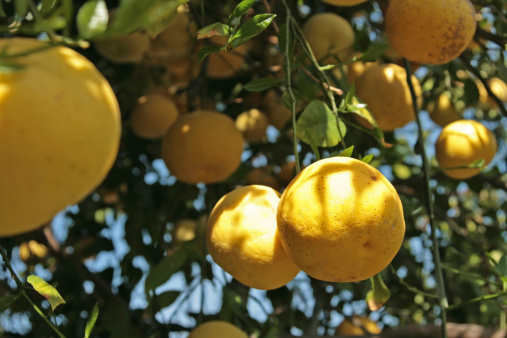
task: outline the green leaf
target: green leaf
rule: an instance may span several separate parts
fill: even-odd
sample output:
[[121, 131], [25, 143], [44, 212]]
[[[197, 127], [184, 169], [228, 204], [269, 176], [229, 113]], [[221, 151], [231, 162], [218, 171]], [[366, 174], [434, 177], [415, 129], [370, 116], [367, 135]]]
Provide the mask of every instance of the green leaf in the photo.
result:
[[219, 22], [217, 22], [202, 28], [197, 32], [197, 39], [203, 39], [218, 35], [219, 36], [227, 36], [230, 34], [231, 28], [229, 25], [223, 24]]
[[470, 79], [464, 79], [460, 81], [462, 81], [464, 90], [462, 95], [461, 98], [465, 104], [465, 106], [475, 106], [479, 101], [479, 97], [480, 97], [478, 88], [474, 80]]
[[187, 0], [179, 0], [175, 1], [169, 1], [161, 4], [148, 13], [147, 18], [147, 22], [140, 27], [144, 28], [150, 37], [155, 38], [158, 34], [166, 29], [172, 22], [175, 18], [177, 14], [177, 9], [179, 5], [187, 2]]
[[260, 14], [255, 16], [245, 23], [241, 27], [236, 33], [230, 40], [229, 43], [235, 48], [245, 43], [255, 36], [259, 34], [269, 26], [269, 25], [276, 16], [275, 14]]
[[14, 294], [16, 295], [8, 295], [0, 298], [0, 312], [2, 312], [6, 310], [19, 298], [19, 294]]
[[354, 149], [354, 146], [351, 146], [347, 148], [340, 152], [337, 156], [347, 157], [351, 157]]
[[479, 169], [484, 167], [485, 163], [485, 159], [484, 158], [480, 158], [469, 165], [470, 168], [479, 168]]
[[58, 3], [58, 1], [56, 0], [42, 0], [40, 4], [40, 8], [39, 10], [41, 14], [43, 16], [49, 13], [54, 8], [55, 8]]
[[15, 14], [17, 18], [24, 18], [28, 12], [28, 1], [24, 0], [15, 0], [14, 3]]
[[259, 78], [251, 81], [245, 84], [244, 87], [245, 90], [253, 92], [258, 92], [266, 90], [280, 83], [283, 79], [276, 79], [264, 77], [263, 78]]
[[199, 49], [197, 56], [198, 56], [198, 63], [201, 63], [204, 59], [204, 58], [210, 54], [218, 52], [222, 50], [223, 50], [224, 47], [211, 45], [213, 46], [205, 46]]
[[318, 100], [312, 100], [302, 113], [298, 120], [296, 125], [297, 129], [297, 135], [303, 142], [320, 147], [331, 147], [337, 145], [341, 140], [341, 136], [345, 136], [346, 130], [344, 123], [340, 120], [340, 132], [338, 129], [337, 119], [325, 102]]
[[99, 310], [98, 303], [95, 303], [95, 305], [92, 311], [86, 324], [85, 331], [85, 338], [89, 338], [90, 335], [94, 327], [99, 314]]
[[376, 61], [385, 51], [389, 46], [389, 42], [382, 42], [371, 47], [357, 59], [357, 61], [370, 62]]
[[188, 257], [188, 253], [186, 251], [184, 246], [182, 246], [177, 249], [171, 254], [167, 256], [159, 263], [154, 267], [149, 272], [145, 282], [145, 291], [148, 296], [149, 291], [154, 290], [159, 286], [163, 284], [170, 279], [171, 276], [178, 271], [179, 271], [186, 261]]
[[366, 301], [370, 310], [373, 311], [377, 311], [381, 309], [391, 296], [391, 291], [387, 287], [384, 282], [379, 272], [378, 274], [370, 278], [372, 289], [367, 293], [366, 297]]
[[231, 20], [235, 18], [239, 17], [246, 13], [253, 5], [255, 2], [255, 0], [244, 0], [239, 3], [231, 14], [230, 13], [229, 19]]
[[365, 163], [369, 164], [373, 158], [375, 156], [372, 154], [368, 154], [370, 155], [367, 155], [361, 158], [361, 162], [362, 161]]
[[41, 278], [35, 275], [30, 275], [27, 279], [27, 283], [31, 284], [34, 289], [45, 298], [47, 299], [50, 304], [53, 311], [55, 310], [58, 305], [66, 303], [57, 290], [51, 285]]
[[156, 303], [159, 308], [162, 309], [171, 305], [178, 297], [181, 293], [178, 291], [167, 291], [165, 292], [155, 296], [156, 300]]
[[90, 39], [103, 33], [107, 30], [109, 15], [106, 4], [104, 0], [91, 0], [82, 5], [77, 14], [76, 21], [77, 27], [80, 37], [84, 39]]
[[[292, 111], [292, 99], [290, 93], [287, 91], [282, 94], [282, 102], [287, 109]], [[292, 87], [292, 91], [295, 98], [297, 102], [301, 102], [304, 100], [302, 94], [297, 89], [293, 88]], [[296, 112], [297, 110], [297, 106], [298, 106], [296, 102]]]
[[4, 10], [3, 6], [3, 2], [1, 0], [0, 3], [0, 17], [4, 18], [7, 17], [7, 16]]
[[502, 277], [507, 278], [507, 255], [503, 255], [499, 261], [495, 268], [495, 270], [500, 277]]
[[157, 22], [163, 18], [167, 18], [174, 13], [179, 5], [188, 2], [188, 0], [146, 0], [142, 1], [134, 0], [124, 0], [120, 2], [117, 14], [114, 21], [107, 31], [107, 35], [122, 35], [130, 33], [139, 29], [152, 26], [153, 22]]

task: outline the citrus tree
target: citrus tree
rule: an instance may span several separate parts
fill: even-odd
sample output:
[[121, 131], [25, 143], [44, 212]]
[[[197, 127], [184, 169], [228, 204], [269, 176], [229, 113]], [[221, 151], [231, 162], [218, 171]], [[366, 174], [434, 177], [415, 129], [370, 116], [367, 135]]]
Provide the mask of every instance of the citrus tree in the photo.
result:
[[479, 338], [507, 326], [507, 109], [507, 3], [503, 0], [215, 0], [128, 0], [116, 1], [94, 0], [0, 0], [0, 171], [0, 331], [2, 336], [73, 337], [259, 337], [376, 335], [414, 337], [454, 337], [473, 328]]

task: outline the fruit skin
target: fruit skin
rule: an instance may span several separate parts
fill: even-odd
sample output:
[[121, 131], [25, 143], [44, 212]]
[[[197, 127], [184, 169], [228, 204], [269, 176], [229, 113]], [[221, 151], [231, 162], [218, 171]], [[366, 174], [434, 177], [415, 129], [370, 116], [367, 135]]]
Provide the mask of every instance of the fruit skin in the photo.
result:
[[405, 224], [402, 205], [397, 192], [388, 180], [375, 168], [361, 161], [346, 157], [332, 157], [315, 162], [300, 172], [292, 181], [283, 193], [277, 211], [277, 221], [283, 247], [294, 263], [311, 277], [328, 282], [353, 282], [368, 279], [384, 269], [392, 260], [400, 248], [405, 234]]
[[359, 336], [376, 334], [380, 334], [382, 330], [378, 327], [377, 323], [373, 321], [368, 317], [360, 317], [354, 315], [350, 320], [346, 318], [340, 323], [335, 332], [335, 336]]
[[374, 65], [376, 65], [379, 63], [375, 62], [367, 62], [358, 61], [350, 63], [347, 66], [347, 76], [349, 84], [353, 84], [357, 78], [363, 74], [367, 69]]
[[[226, 51], [222, 50], [217, 53], [211, 53], [208, 57], [206, 72], [207, 76], [218, 79], [225, 78], [229, 78], [235, 76], [239, 71], [245, 62], [243, 55], [247, 54], [248, 50], [247, 44], [244, 44], [230, 51]], [[228, 37], [222, 36], [212, 36], [210, 39], [213, 44], [223, 46], [227, 41]]]
[[268, 117], [257, 109], [251, 109], [238, 115], [235, 122], [237, 128], [242, 132], [243, 136], [247, 142], [251, 143], [255, 143], [260, 142], [266, 137], [266, 130], [269, 125], [269, 121]]
[[[365, 103], [381, 129], [384, 131], [392, 131], [405, 125], [415, 119], [415, 114], [413, 109], [410, 91], [406, 79], [407, 79], [405, 69], [395, 64], [376, 64], [367, 68], [363, 74], [356, 79], [356, 95]], [[416, 77], [412, 75], [412, 81], [418, 101], [421, 99], [422, 91], [419, 82]], [[358, 120], [367, 127], [370, 124], [363, 120]]]
[[208, 250], [214, 261], [237, 280], [247, 286], [258, 289], [269, 290], [281, 287], [289, 282], [297, 275], [300, 270], [290, 259], [285, 252], [278, 233], [276, 219], [276, 211], [281, 195], [270, 187], [259, 185], [249, 185], [232, 191], [221, 198], [211, 212], [206, 229], [206, 238]]
[[369, 1], [367, 0], [322, 0], [325, 2], [332, 5], [337, 6], [352, 6]]
[[[268, 117], [269, 121], [276, 129], [281, 130], [292, 120], [292, 111], [285, 106], [280, 96], [273, 90], [269, 90], [263, 100], [263, 107]], [[298, 108], [295, 109], [298, 111]]]
[[210, 321], [200, 325], [190, 332], [188, 338], [248, 338], [247, 334], [235, 326], [227, 322], [223, 321]]
[[[507, 103], [507, 84], [502, 80], [496, 77], [492, 77], [487, 80], [487, 82], [491, 90], [502, 102]], [[479, 91], [479, 101], [482, 105], [486, 107], [490, 107], [493, 109], [498, 109], [498, 104], [488, 93], [482, 82], [476, 79], [476, 84]]]
[[180, 5], [173, 20], [167, 28], [156, 36], [151, 42], [148, 54], [151, 62], [157, 64], [165, 64], [183, 60], [188, 58], [192, 52], [192, 50], [197, 42], [197, 24], [190, 18], [188, 6], [184, 5]]
[[[474, 120], [459, 120], [449, 124], [443, 128], [440, 135], [435, 144], [436, 158], [441, 168], [447, 168], [468, 165], [482, 158], [485, 160], [485, 165], [490, 163], [497, 151], [497, 142], [494, 134], [481, 123]], [[442, 170], [446, 175], [452, 178], [459, 179], [467, 179], [480, 173], [480, 168], [468, 168], [464, 169]]]
[[338, 62], [332, 56], [326, 57], [328, 55], [337, 55], [341, 61], [348, 61], [353, 57], [354, 53], [353, 45], [355, 41], [355, 37], [353, 29], [350, 23], [342, 17], [333, 13], [318, 13], [309, 18], [303, 25], [302, 30], [313, 52], [316, 59], [322, 64], [334, 64]]
[[404, 57], [409, 60], [425, 64], [444, 64], [456, 58], [466, 49], [473, 37], [476, 29], [475, 10], [469, 0], [429, 0], [425, 1], [415, 0], [390, 0], [385, 17], [385, 25], [386, 35], [393, 48]]
[[150, 139], [155, 139], [163, 137], [172, 124], [175, 122], [179, 115], [179, 110], [175, 102], [167, 95], [157, 92], [152, 92], [140, 97], [130, 116], [130, 125], [133, 132], [141, 138]]
[[[0, 73], [0, 237], [21, 234], [38, 228], [49, 221], [55, 214], [69, 205], [80, 201], [102, 182], [112, 165], [118, 152], [121, 130], [118, 102], [110, 85], [93, 64], [80, 54], [66, 47], [57, 46], [22, 57], [11, 58], [10, 62], [25, 65], [24, 69], [8, 74]], [[0, 39], [0, 49], [6, 49], [9, 55], [46, 46], [44, 42], [29, 38]]]
[[430, 118], [436, 123], [444, 128], [448, 124], [460, 119], [461, 119], [461, 115], [457, 111], [455, 107], [449, 97], [444, 92], [437, 98], [436, 102], [431, 102], [428, 105], [428, 110]]
[[228, 177], [237, 169], [241, 162], [241, 157], [243, 150], [243, 138], [240, 131], [236, 127], [234, 121], [227, 115], [214, 111], [201, 110], [180, 116], [169, 129], [162, 141], [161, 155], [171, 173], [180, 181], [193, 184], [200, 183], [212, 183], [220, 181]]
[[106, 37], [104, 38], [98, 38], [93, 41], [93, 45], [95, 49], [101, 56], [110, 61], [117, 63], [137, 63], [142, 60], [145, 53], [150, 48], [150, 38], [146, 33], [140, 32], [135, 32], [127, 35]]
[[244, 178], [246, 183], [250, 185], [255, 185], [255, 184], [267, 186], [277, 190], [281, 189], [281, 184], [276, 177], [272, 175], [268, 167], [259, 167], [253, 169], [246, 173]]

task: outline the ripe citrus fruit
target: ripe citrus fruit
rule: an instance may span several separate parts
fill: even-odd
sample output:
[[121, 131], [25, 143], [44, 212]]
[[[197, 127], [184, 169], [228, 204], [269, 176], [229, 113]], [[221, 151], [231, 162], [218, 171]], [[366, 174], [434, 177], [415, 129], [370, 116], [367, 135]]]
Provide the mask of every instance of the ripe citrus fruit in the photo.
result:
[[197, 41], [197, 25], [191, 18], [187, 5], [180, 5], [173, 20], [168, 27], [153, 39], [149, 49], [149, 57], [153, 63], [165, 64], [169, 62], [179, 61], [188, 58]]
[[289, 183], [296, 175], [296, 165], [295, 161], [288, 161], [280, 166], [280, 170], [277, 175], [280, 180], [285, 183]]
[[[247, 44], [244, 44], [230, 51], [221, 51], [217, 53], [211, 53], [208, 57], [206, 72], [207, 75], [212, 78], [227, 78], [232, 77], [238, 73], [238, 72], [245, 63], [244, 56], [248, 51]], [[222, 36], [214, 36], [209, 39], [216, 45], [223, 46], [227, 41], [228, 37]]]
[[141, 61], [145, 53], [148, 49], [150, 45], [150, 38], [145, 32], [135, 32], [127, 35], [98, 38], [93, 41], [93, 45], [95, 49], [101, 56], [110, 61], [117, 63], [137, 63]]
[[25, 263], [36, 263], [46, 256], [48, 253], [48, 249], [45, 245], [38, 242], [34, 240], [30, 240], [30, 241], [22, 243], [19, 247], [19, 256], [21, 260]]
[[271, 124], [277, 129], [282, 130], [285, 126], [292, 118], [292, 111], [286, 107], [281, 98], [274, 90], [269, 90], [263, 100], [263, 107], [268, 117]]
[[462, 119], [460, 115], [457, 111], [454, 105], [446, 93], [442, 93], [437, 99], [436, 102], [430, 102], [428, 105], [428, 110], [430, 118], [436, 123], [444, 128], [448, 124], [460, 119]]
[[293, 279], [300, 270], [290, 259], [285, 252], [280, 240], [277, 228], [276, 211], [280, 198], [280, 194], [271, 188], [260, 185], [249, 185], [232, 191], [221, 198], [211, 212], [206, 229], [206, 238], [208, 250], [214, 261], [237, 280], [247, 286], [258, 289], [269, 290], [281, 287]]
[[337, 62], [333, 55], [336, 55], [342, 61], [347, 61], [353, 57], [354, 53], [353, 45], [355, 41], [355, 37], [353, 29], [350, 23], [342, 17], [333, 13], [318, 13], [309, 18], [303, 25], [302, 30], [313, 52], [316, 59], [322, 64], [333, 64]]
[[[24, 233], [35, 229], [47, 222], [58, 212], [67, 206], [78, 202], [85, 197], [102, 182], [116, 158], [121, 132], [118, 102], [110, 85], [93, 64], [80, 54], [64, 46], [54, 46], [27, 55], [8, 58], [8, 62], [22, 65], [23, 69], [9, 73], [0, 73], [0, 237]], [[0, 39], [0, 49], [9, 55], [13, 55], [48, 47], [46, 43], [30, 38]]]
[[200, 325], [190, 332], [188, 338], [248, 338], [247, 334], [235, 326], [228, 322], [222, 321], [210, 321]]
[[325, 2], [335, 6], [352, 6], [369, 1], [367, 0], [322, 0]]
[[320, 280], [332, 282], [353, 282], [368, 279], [383, 270], [392, 260], [399, 250], [405, 233], [405, 225], [401, 201], [396, 191], [389, 181], [375, 168], [361, 161], [346, 157], [334, 157], [318, 161], [305, 168], [295, 177], [282, 194], [277, 212], [278, 227], [283, 247], [295, 264], [310, 276]]
[[[499, 98], [502, 102], [507, 103], [507, 84], [502, 80], [496, 77], [493, 77], [489, 79], [488, 78], [487, 82], [493, 94]], [[485, 106], [495, 109], [499, 108], [497, 102], [491, 97], [489, 95], [484, 85], [480, 80], [476, 80], [476, 84], [478, 88], [479, 92], [479, 102]]]
[[358, 61], [350, 63], [347, 66], [347, 73], [348, 83], [353, 84], [357, 78], [363, 74], [366, 70], [367, 69], [374, 65], [376, 65], [379, 63], [375, 62], [367, 62]]
[[425, 64], [441, 64], [446, 63], [456, 58], [466, 49], [473, 37], [476, 29], [475, 10], [470, 0], [429, 0], [425, 1], [415, 0], [390, 0], [385, 17], [385, 27], [387, 38], [394, 49], [404, 57], [409, 60]]
[[478, 160], [484, 159], [486, 164], [490, 163], [497, 151], [497, 142], [493, 133], [482, 124], [474, 120], [458, 120], [444, 127], [435, 145], [436, 149], [436, 157], [439, 164], [447, 176], [458, 179], [467, 179], [480, 173], [480, 168], [449, 169], [444, 168], [449, 168], [469, 165]]
[[[360, 76], [356, 80], [356, 94], [366, 104], [368, 109], [374, 117], [380, 128], [384, 131], [392, 131], [403, 126], [415, 118], [410, 91], [406, 79], [407, 79], [405, 69], [395, 64], [378, 64], [371, 66]], [[412, 81], [416, 95], [419, 99], [421, 98], [422, 90], [416, 77], [412, 75]], [[368, 126], [370, 124], [363, 122]]]
[[152, 139], [163, 137], [171, 125], [175, 122], [179, 115], [179, 110], [175, 102], [167, 95], [155, 91], [147, 94], [139, 98], [137, 103], [132, 112], [130, 119], [130, 125], [134, 133], [141, 138]]
[[277, 178], [273, 176], [268, 167], [258, 167], [260, 168], [255, 168], [251, 170], [246, 174], [244, 178], [246, 183], [250, 185], [262, 185], [270, 187], [275, 190], [279, 190], [281, 188], [281, 184]]
[[335, 335], [336, 336], [359, 336], [366, 335], [366, 333], [361, 327], [356, 325], [346, 318], [339, 324], [340, 325], [336, 328]]
[[236, 119], [236, 127], [242, 132], [243, 136], [247, 142], [253, 143], [260, 142], [264, 139], [266, 135], [266, 131], [269, 124], [269, 120], [268, 117], [257, 109], [251, 109], [241, 113]]
[[215, 111], [202, 110], [180, 116], [170, 128], [164, 137], [162, 143], [161, 154], [171, 174], [181, 181], [194, 184], [199, 183], [212, 183], [220, 181], [231, 175], [240, 165], [243, 148], [243, 138], [240, 131], [236, 127], [233, 120], [226, 115]]
[[380, 334], [382, 330], [378, 326], [376, 322], [372, 321], [369, 317], [365, 317], [353, 316], [350, 320], [346, 318], [340, 324], [337, 328], [335, 332], [335, 336], [360, 336], [376, 334]]

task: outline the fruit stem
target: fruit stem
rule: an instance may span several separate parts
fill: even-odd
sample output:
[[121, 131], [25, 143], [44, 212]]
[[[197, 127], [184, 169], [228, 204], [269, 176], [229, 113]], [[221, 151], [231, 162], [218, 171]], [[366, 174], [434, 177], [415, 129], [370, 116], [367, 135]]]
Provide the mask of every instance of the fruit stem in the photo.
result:
[[[289, 57], [288, 50], [289, 42], [289, 27], [292, 27], [294, 30], [294, 36], [298, 41], [301, 46], [303, 51], [311, 62], [317, 71], [322, 85], [326, 93], [331, 104], [331, 108], [334, 115], [335, 115], [342, 146], [345, 150], [347, 147], [339, 126], [340, 118], [338, 111], [331, 84], [325, 72], [321, 68], [318, 62], [313, 53], [311, 48], [302, 31], [292, 16], [290, 8], [287, 4], [285, 0], [282, 0], [286, 8], [287, 21], [286, 28], [287, 35], [286, 38], [286, 52], [285, 56], [287, 61]], [[293, 23], [289, 26], [289, 22]]]
[[[28, 4], [30, 8], [32, 14], [36, 22], [42, 24], [43, 19], [40, 14], [38, 9], [33, 0], [28, 0]], [[57, 41], [56, 34], [52, 29], [48, 29], [47, 28], [46, 33], [48, 36], [50, 41], [53, 43]]]
[[0, 243], [0, 253], [7, 268], [11, 274], [11, 276], [14, 280], [19, 290], [25, 299], [31, 304], [34, 309], [41, 317], [53, 330], [60, 338], [66, 338], [58, 329], [55, 325], [53, 325], [44, 313], [40, 309], [30, 298], [26, 293], [24, 289], [23, 285], [15, 272], [12, 267], [10, 263], [4, 248]]
[[289, 8], [284, 0], [284, 3], [287, 9], [286, 22], [285, 56], [286, 72], [285, 72], [288, 91], [290, 95], [291, 99], [292, 120], [293, 136], [293, 142], [295, 159], [296, 169], [296, 174], [299, 174], [301, 170], [298, 152], [298, 147], [296, 127], [296, 99], [294, 94], [292, 90], [291, 81], [291, 73], [292, 67], [290, 57], [290, 53], [289, 49], [290, 45], [289, 40], [290, 36], [291, 18], [291, 14]]
[[426, 201], [429, 214], [433, 254], [435, 268], [437, 291], [439, 306], [441, 310], [440, 316], [442, 321], [441, 326], [442, 334], [442, 338], [446, 338], [448, 337], [446, 328], [447, 320], [446, 312], [448, 305], [443, 275], [443, 271], [439, 249], [439, 244], [436, 233], [437, 227], [435, 219], [433, 197], [430, 182], [430, 169], [428, 160], [425, 149], [423, 132], [417, 104], [417, 99], [412, 82], [412, 75], [410, 62], [406, 59], [404, 59], [404, 64], [406, 72], [407, 83], [409, 87], [418, 130], [418, 135], [419, 139], [418, 143], [423, 165], [423, 174], [425, 182], [426, 192]]

